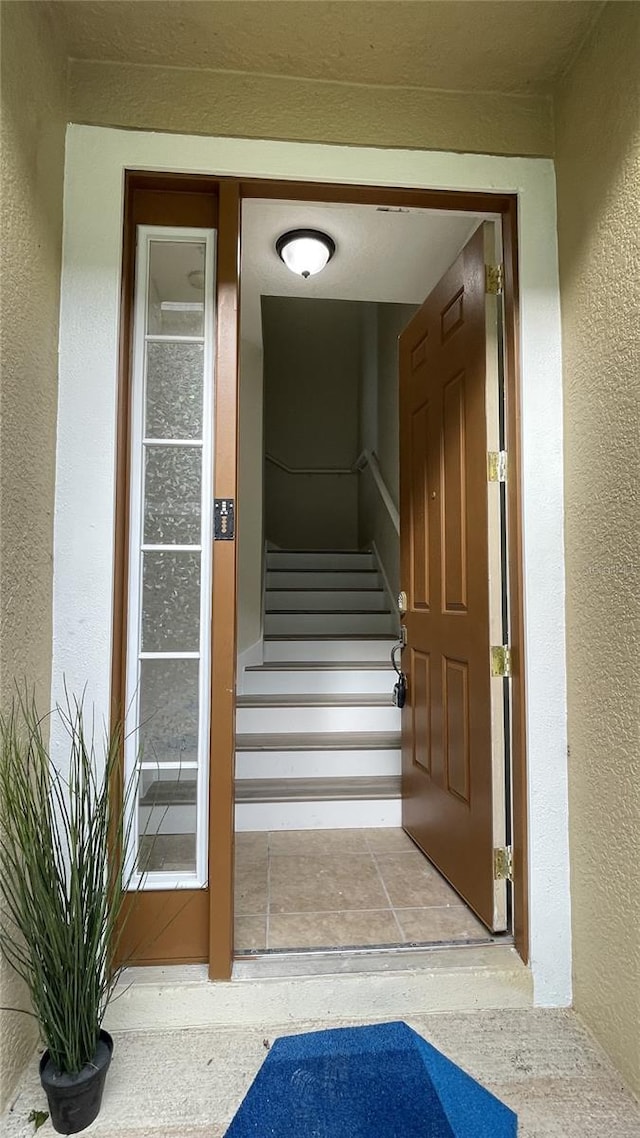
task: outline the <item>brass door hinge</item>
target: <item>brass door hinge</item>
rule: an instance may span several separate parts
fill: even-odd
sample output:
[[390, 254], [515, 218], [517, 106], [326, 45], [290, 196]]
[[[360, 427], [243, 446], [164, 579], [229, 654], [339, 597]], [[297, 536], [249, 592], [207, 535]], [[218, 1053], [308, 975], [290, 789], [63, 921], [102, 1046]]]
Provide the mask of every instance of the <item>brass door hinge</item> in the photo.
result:
[[485, 293], [493, 295], [502, 294], [504, 286], [504, 272], [502, 263], [495, 265], [485, 265]]
[[507, 451], [489, 451], [487, 459], [488, 479], [491, 482], [507, 483]]
[[494, 880], [505, 880], [513, 883], [513, 854], [511, 845], [494, 849]]
[[491, 664], [491, 676], [507, 678], [511, 677], [511, 654], [508, 645], [497, 645], [490, 648]]

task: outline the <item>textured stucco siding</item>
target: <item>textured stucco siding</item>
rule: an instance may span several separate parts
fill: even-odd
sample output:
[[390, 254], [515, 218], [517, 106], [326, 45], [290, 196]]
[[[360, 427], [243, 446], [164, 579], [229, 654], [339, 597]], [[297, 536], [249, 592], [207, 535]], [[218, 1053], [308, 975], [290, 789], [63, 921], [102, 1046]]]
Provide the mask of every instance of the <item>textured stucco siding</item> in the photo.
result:
[[[52, 559], [59, 288], [61, 249], [64, 135], [65, 65], [48, 12], [42, 5], [7, 3], [2, 5], [2, 82], [1, 230], [2, 244], [0, 433], [0, 697], [4, 707], [16, 679], [36, 684], [43, 710], [48, 706], [50, 688]], [[35, 1043], [34, 1021], [24, 1015], [0, 1012], [0, 1111], [9, 1098], [17, 1076]], [[0, 961], [0, 1006], [26, 1007], [26, 997], [13, 972]]]
[[545, 96], [513, 95], [370, 86], [239, 73], [87, 61], [70, 62], [69, 111], [71, 122], [206, 135], [390, 147], [533, 156], [551, 156], [553, 147], [551, 100]]
[[607, 7], [557, 98], [557, 165], [565, 388], [565, 453], [571, 847], [575, 1005], [637, 1093], [640, 1088], [640, 458], [640, 3], [616, 3]]

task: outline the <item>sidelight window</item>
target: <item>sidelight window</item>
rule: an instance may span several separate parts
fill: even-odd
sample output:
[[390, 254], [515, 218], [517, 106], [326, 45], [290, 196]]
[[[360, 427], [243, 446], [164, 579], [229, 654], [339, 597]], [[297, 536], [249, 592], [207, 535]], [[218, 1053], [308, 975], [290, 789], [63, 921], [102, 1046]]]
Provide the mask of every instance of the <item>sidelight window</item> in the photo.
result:
[[137, 725], [125, 741], [125, 773], [139, 775], [129, 857], [135, 882], [147, 889], [194, 888], [207, 884], [208, 783], [212, 527], [212, 468], [214, 291], [215, 234], [214, 230], [138, 226], [133, 340], [130, 473], [130, 506], [126, 692], [128, 725]]

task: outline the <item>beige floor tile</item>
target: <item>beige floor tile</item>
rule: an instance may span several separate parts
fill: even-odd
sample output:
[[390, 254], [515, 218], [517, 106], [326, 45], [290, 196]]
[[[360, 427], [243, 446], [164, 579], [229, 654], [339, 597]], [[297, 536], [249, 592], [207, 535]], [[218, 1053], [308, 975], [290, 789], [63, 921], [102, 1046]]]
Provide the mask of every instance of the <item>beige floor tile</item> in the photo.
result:
[[272, 914], [270, 918], [268, 948], [275, 949], [308, 947], [323, 948], [387, 944], [397, 944], [399, 939], [399, 929], [392, 912], [388, 910], [355, 911], [328, 913]]
[[268, 868], [266, 860], [260, 859], [236, 866], [235, 877], [235, 905], [237, 914], [251, 914], [255, 915], [266, 913], [267, 907], [267, 876]]
[[234, 948], [236, 952], [244, 951], [263, 950], [266, 946], [266, 929], [267, 919], [266, 914], [264, 916], [238, 915], [235, 920], [234, 941]]
[[287, 855], [314, 856], [339, 856], [343, 854], [357, 853], [364, 854], [369, 853], [363, 830], [336, 829], [332, 830], [285, 831], [271, 831], [268, 836], [269, 844], [269, 852], [271, 856]]
[[236, 855], [240, 854], [247, 857], [252, 856], [267, 856], [268, 848], [268, 832], [250, 832], [239, 832], [235, 834], [235, 847]]
[[404, 831], [400, 828], [375, 828], [362, 830], [368, 848], [375, 853], [409, 852], [415, 850], [416, 846]]
[[455, 892], [420, 853], [410, 851], [405, 853], [383, 854], [375, 854], [375, 860], [389, 896], [392, 906], [398, 908], [418, 908], [434, 905], [461, 905], [462, 903]]
[[340, 857], [275, 856], [270, 861], [270, 913], [291, 913], [390, 908], [389, 904], [372, 856], [351, 854]]
[[488, 931], [464, 905], [456, 905], [442, 907], [434, 906], [423, 908], [394, 909], [404, 938], [407, 942], [434, 943], [445, 941], [489, 939], [491, 935]]
[[264, 879], [266, 884], [266, 876], [268, 868], [268, 854], [258, 851], [238, 849], [235, 854], [235, 868], [236, 874], [260, 875], [264, 874]]

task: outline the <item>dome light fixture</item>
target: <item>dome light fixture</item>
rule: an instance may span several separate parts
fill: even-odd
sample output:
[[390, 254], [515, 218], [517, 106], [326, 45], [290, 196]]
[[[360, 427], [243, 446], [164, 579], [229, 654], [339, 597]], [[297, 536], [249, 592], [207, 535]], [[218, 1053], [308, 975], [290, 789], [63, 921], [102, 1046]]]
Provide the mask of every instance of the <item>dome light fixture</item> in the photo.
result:
[[275, 248], [278, 255], [288, 268], [305, 279], [320, 272], [334, 255], [336, 248], [334, 240], [327, 234], [318, 230], [301, 228], [285, 232], [277, 239]]

